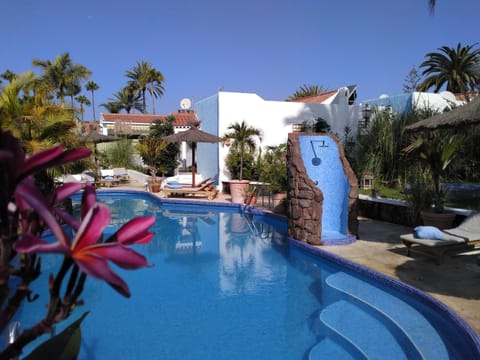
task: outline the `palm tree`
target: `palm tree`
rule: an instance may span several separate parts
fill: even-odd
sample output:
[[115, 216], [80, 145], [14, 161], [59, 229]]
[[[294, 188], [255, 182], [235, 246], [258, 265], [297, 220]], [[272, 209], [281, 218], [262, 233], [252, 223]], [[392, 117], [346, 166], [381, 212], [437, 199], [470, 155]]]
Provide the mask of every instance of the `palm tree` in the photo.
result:
[[262, 139], [262, 134], [261, 130], [251, 126], [248, 126], [244, 120], [240, 123], [233, 123], [226, 129], [231, 132], [227, 132], [224, 136], [224, 140], [233, 140], [232, 149], [239, 152], [240, 158], [240, 175], [239, 173], [240, 180], [243, 180], [243, 163], [245, 154], [247, 151], [254, 152], [256, 148], [255, 136], [261, 141]]
[[150, 81], [147, 88], [149, 93], [151, 97], [152, 105], [152, 113], [155, 114], [155, 99], [159, 97], [162, 97], [164, 93], [164, 88], [162, 84], [164, 80], [163, 74], [159, 71], [153, 69], [151, 74]]
[[91, 104], [89, 99], [85, 96], [81, 95], [82, 96], [78, 96], [75, 98], [78, 103], [80, 104], [80, 109], [81, 117], [82, 123], [84, 119], [83, 115], [84, 113], [83, 105], [85, 105], [90, 106]]
[[419, 86], [419, 91], [425, 91], [433, 87], [436, 93], [446, 84], [446, 90], [455, 93], [467, 93], [475, 89], [480, 81], [480, 49], [473, 49], [474, 45], [463, 46], [459, 42], [456, 49], [445, 46], [438, 49], [441, 52], [434, 52], [426, 54], [427, 59], [419, 66], [426, 69], [422, 72], [422, 76], [427, 76]]
[[163, 75], [158, 71], [149, 63], [145, 61], [139, 61], [134, 68], [125, 72], [125, 76], [131, 79], [131, 83], [135, 85], [138, 90], [140, 91], [143, 104], [143, 112], [146, 113], [146, 94], [147, 88], [151, 87], [150, 93], [159, 96], [163, 95], [163, 88], [161, 84], [163, 80]]
[[41, 77], [43, 81], [51, 86], [56, 91], [56, 95], [60, 100], [62, 106], [66, 105], [64, 99], [66, 95], [71, 95], [76, 88], [80, 87], [79, 83], [91, 76], [91, 72], [84, 66], [79, 64], [74, 64], [71, 59], [69, 53], [64, 53], [56, 57], [54, 61], [35, 59], [32, 62], [33, 66], [40, 67], [44, 72]]
[[124, 109], [128, 114], [133, 110], [137, 110], [143, 113], [143, 107], [141, 99], [141, 94], [137, 90], [135, 84], [130, 83], [125, 87], [119, 91], [114, 94], [114, 99], [108, 99], [120, 105], [121, 109]]
[[0, 75], [0, 77], [6, 80], [10, 83], [18, 76], [15, 73], [10, 70], [7, 69], [5, 72]]
[[105, 108], [109, 113], [118, 113], [123, 109], [122, 105], [118, 102], [114, 101], [110, 101], [110, 102], [100, 104], [100, 106]]
[[0, 95], [0, 126], [3, 131], [10, 130], [17, 137], [21, 140], [23, 148], [29, 154], [56, 144], [61, 144], [68, 148], [77, 146], [76, 139], [75, 128], [76, 124], [67, 115], [68, 111], [57, 105], [52, 105], [48, 101], [37, 98], [43, 93], [39, 92], [33, 97], [20, 97], [21, 93], [26, 91], [35, 83], [36, 77], [30, 72], [20, 74], [1, 90]]
[[327, 91], [323, 86], [313, 85], [309, 85], [305, 84], [299, 88], [295, 93], [289, 96], [286, 100], [289, 101], [297, 100], [303, 98], [314, 96], [318, 95], [326, 91]]
[[99, 88], [98, 84], [97, 84], [93, 81], [88, 81], [85, 87], [86, 90], [91, 92], [91, 100], [93, 116], [93, 120], [96, 121], [95, 105], [94, 96], [94, 92], [98, 90]]

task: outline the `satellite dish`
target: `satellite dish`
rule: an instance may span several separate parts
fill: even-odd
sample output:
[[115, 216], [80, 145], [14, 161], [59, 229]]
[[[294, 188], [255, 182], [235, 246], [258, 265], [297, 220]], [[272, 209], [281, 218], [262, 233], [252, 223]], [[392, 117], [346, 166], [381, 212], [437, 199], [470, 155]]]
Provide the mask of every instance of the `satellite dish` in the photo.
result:
[[191, 100], [187, 98], [185, 98], [181, 100], [180, 105], [181, 109], [188, 110], [186, 109], [190, 109], [191, 105]]

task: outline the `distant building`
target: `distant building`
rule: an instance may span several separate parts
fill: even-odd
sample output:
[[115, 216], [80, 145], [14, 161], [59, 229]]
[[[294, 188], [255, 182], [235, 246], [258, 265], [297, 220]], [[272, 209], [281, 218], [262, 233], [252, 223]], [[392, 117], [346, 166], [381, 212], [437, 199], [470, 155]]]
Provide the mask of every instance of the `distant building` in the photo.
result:
[[109, 113], [100, 113], [100, 125], [102, 126], [104, 135], [126, 135], [130, 137], [137, 137], [141, 135], [146, 135], [150, 132], [150, 128], [156, 120], [166, 121], [167, 118], [171, 116], [175, 118], [174, 125], [175, 132], [177, 132], [188, 129], [192, 124], [199, 123], [193, 110], [180, 110], [177, 112], [169, 115], [141, 114]]
[[382, 110], [389, 108], [394, 112], [401, 114], [405, 114], [417, 110], [429, 109], [438, 112], [442, 112], [451, 110], [454, 107], [464, 104], [465, 102], [463, 95], [457, 95], [447, 91], [438, 93], [418, 92], [400, 94], [392, 96], [382, 95], [378, 98], [364, 101], [364, 106], [368, 104], [373, 109]]

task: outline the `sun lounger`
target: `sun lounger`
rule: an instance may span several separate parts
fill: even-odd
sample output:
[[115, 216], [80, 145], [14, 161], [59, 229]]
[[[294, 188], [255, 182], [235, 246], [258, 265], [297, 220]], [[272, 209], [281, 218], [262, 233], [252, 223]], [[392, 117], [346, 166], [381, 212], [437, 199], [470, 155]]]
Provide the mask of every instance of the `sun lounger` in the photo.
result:
[[130, 180], [129, 177], [128, 173], [125, 168], [113, 168], [113, 177], [121, 182], [127, 182]]
[[210, 177], [207, 178], [198, 183], [196, 183], [194, 187], [190, 185], [183, 184], [175, 180], [168, 180], [168, 177], [163, 184], [164, 187], [167, 186], [171, 189], [186, 188], [196, 188], [201, 187], [205, 184], [214, 180]]
[[400, 236], [401, 241], [407, 247], [407, 255], [410, 256], [411, 252], [416, 252], [427, 256], [434, 257], [439, 265], [443, 260], [443, 256], [446, 251], [453, 250], [463, 249], [471, 247], [480, 242], [480, 213], [476, 213], [466, 218], [459, 226], [450, 229], [442, 230], [430, 227], [416, 227], [414, 233], [406, 234]]
[[173, 195], [192, 196], [198, 195], [207, 196], [208, 200], [213, 200], [216, 196], [218, 192], [216, 188], [213, 180], [211, 180], [199, 187], [178, 187], [172, 188], [166, 184], [163, 189], [164, 194], [168, 197]]

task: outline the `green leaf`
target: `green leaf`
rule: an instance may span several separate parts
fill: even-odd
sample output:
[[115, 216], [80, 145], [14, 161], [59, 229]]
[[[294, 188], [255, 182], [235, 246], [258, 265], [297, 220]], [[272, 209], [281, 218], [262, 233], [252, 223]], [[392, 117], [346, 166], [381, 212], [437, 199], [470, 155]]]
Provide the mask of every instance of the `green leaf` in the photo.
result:
[[81, 323], [88, 314], [90, 312], [86, 311], [83, 315], [64, 330], [62, 332], [46, 341], [40, 345], [27, 356], [24, 360], [41, 360], [45, 359], [72, 360], [76, 360], [80, 350], [81, 338], [81, 331], [80, 327]]

